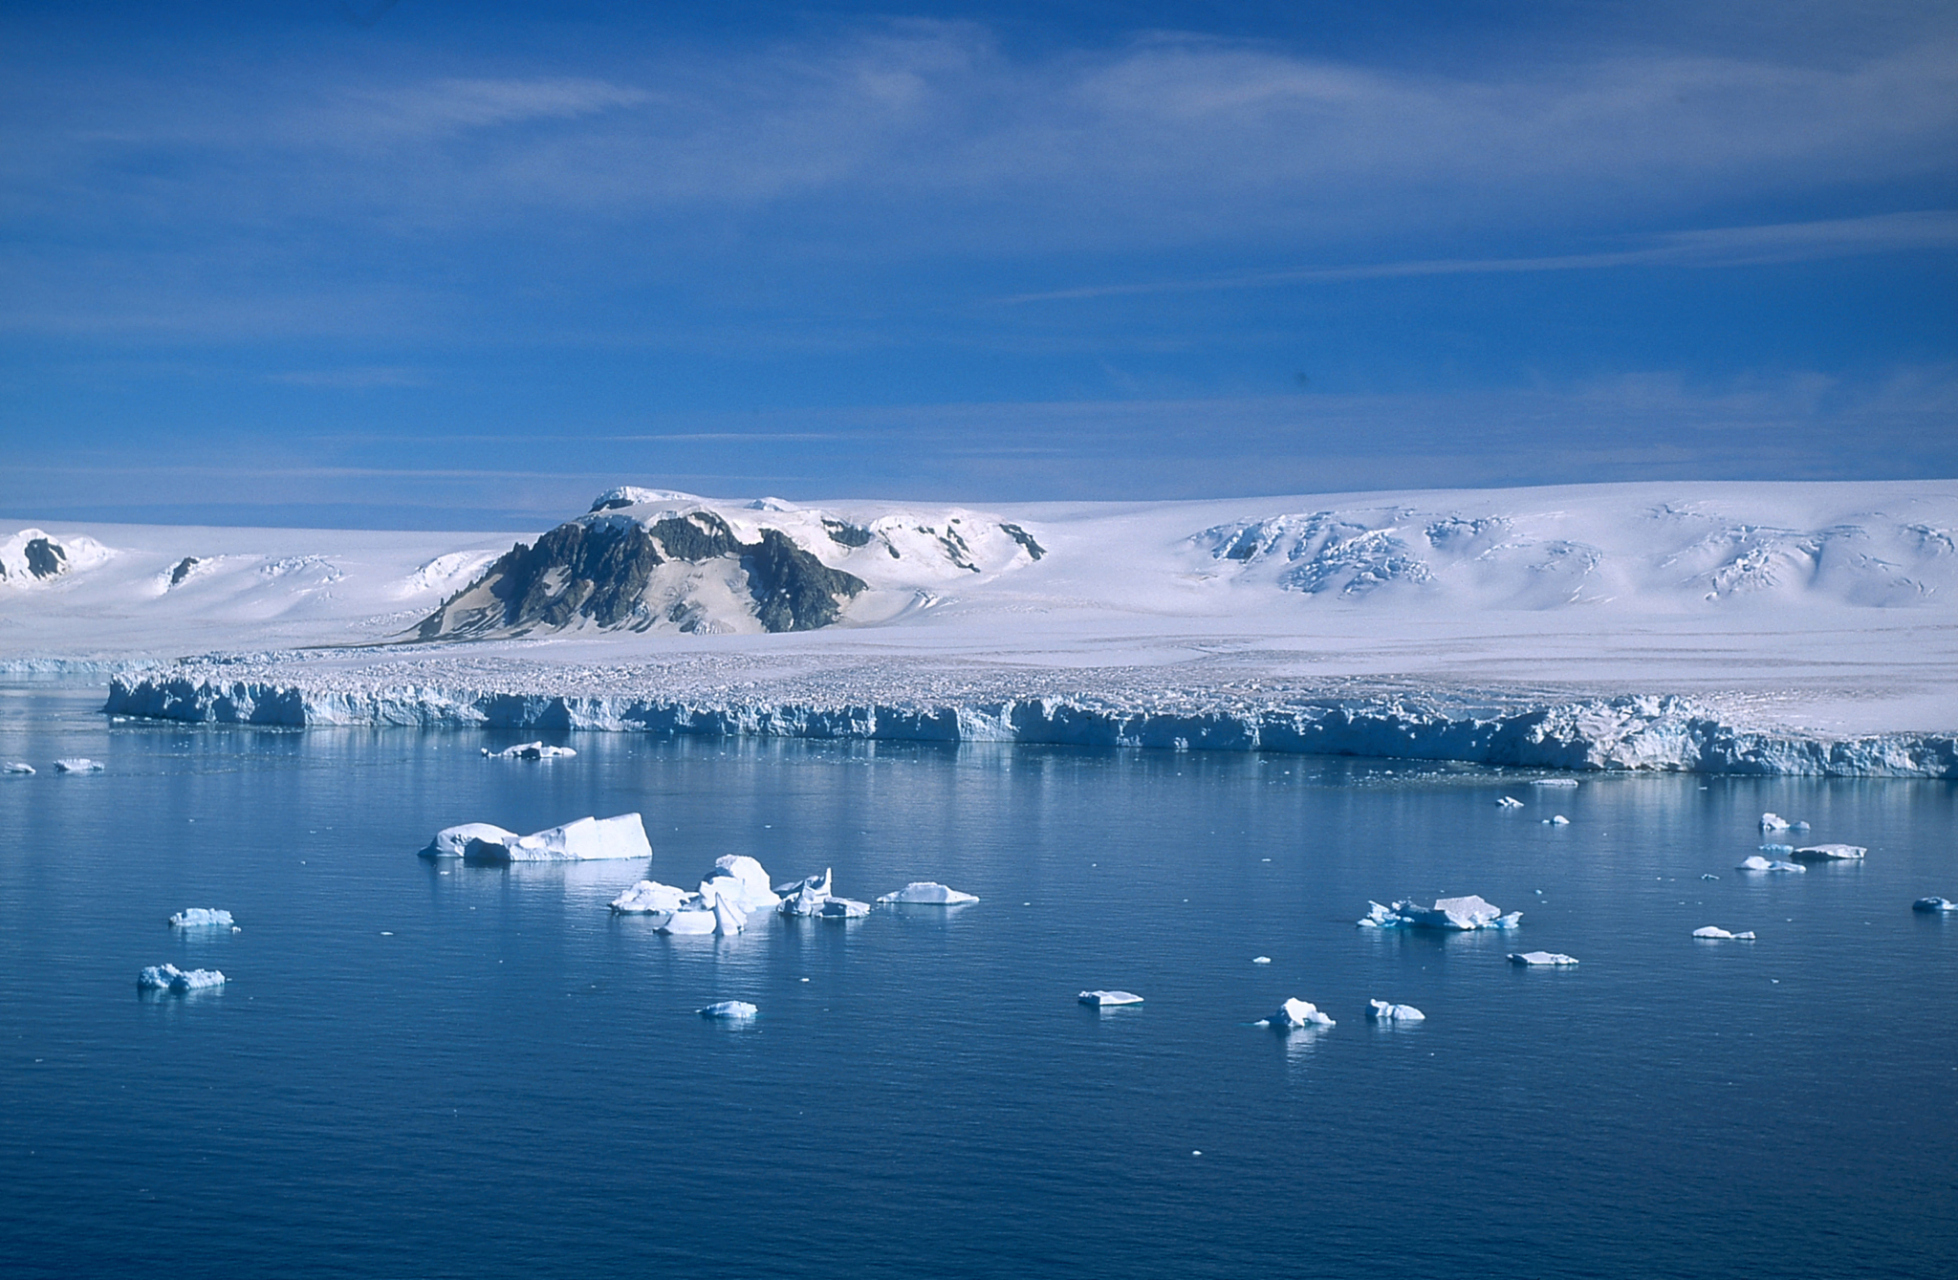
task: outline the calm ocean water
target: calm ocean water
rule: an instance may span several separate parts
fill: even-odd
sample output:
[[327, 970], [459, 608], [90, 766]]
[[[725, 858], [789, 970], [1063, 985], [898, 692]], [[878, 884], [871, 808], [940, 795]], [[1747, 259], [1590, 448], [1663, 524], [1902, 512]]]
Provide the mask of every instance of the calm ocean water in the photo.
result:
[[[34, 762], [39, 777], [0, 777], [0, 1266], [14, 1279], [87, 1275], [1220, 1277], [1487, 1274], [1549, 1277], [1958, 1275], [1958, 922], [1912, 913], [1915, 897], [1958, 894], [1958, 786], [1918, 782], [1589, 777], [1575, 793], [1531, 789], [1497, 771], [1268, 756], [725, 742], [571, 734], [577, 760], [542, 765], [484, 761], [508, 736], [402, 731], [263, 732], [107, 724], [97, 690], [15, 685], [0, 691], [0, 758]], [[754, 854], [779, 882], [834, 866], [838, 891], [862, 898], [930, 877], [983, 896], [973, 908], [887, 911], [852, 925], [761, 918], [739, 939], [665, 938], [604, 906], [646, 866], [437, 866], [414, 855], [438, 827], [476, 819], [523, 830], [633, 809], [646, 815], [656, 879], [689, 885], [723, 852]], [[1525, 913], [1520, 933], [1431, 937], [1355, 929], [1369, 899], [1470, 892]], [[1812, 822], [1811, 838], [1869, 845], [1868, 862], [1770, 878], [1736, 873], [1764, 808]], [[162, 962], [223, 968], [230, 985], [186, 998], [139, 998], [137, 969]], [[1318, 1002], [1340, 1025], [1287, 1038], [1249, 1025], [1290, 995]], [[179, 937], [163, 917], [192, 904], [231, 909], [244, 932]], [[1396, 1031], [1365, 1022], [1369, 996], [1417, 1004], [1429, 1021]], [[1581, 958], [1572, 972], [1514, 970], [1504, 953], [1541, 947]], [[751, 1027], [710, 1024], [693, 1011], [737, 997], [762, 1008]], [[1131, 988], [1146, 1005], [1095, 1013], [1073, 999], [1092, 986]], [[46, 766], [67, 754], [103, 760], [102, 775], [57, 777]], [[1759, 931], [1753, 945], [1694, 942], [1704, 924]]]

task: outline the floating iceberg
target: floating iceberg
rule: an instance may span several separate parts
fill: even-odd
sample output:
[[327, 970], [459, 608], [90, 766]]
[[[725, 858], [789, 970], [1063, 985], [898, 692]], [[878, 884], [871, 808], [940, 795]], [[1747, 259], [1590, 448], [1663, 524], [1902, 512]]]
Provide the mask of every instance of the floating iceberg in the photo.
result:
[[1958, 902], [1938, 896], [1920, 898], [1913, 903], [1913, 910], [1919, 912], [1933, 913], [1958, 912]]
[[589, 817], [522, 837], [497, 836], [472, 838], [464, 844], [464, 856], [473, 861], [513, 862], [576, 861], [651, 857], [652, 851], [638, 812], [601, 819]]
[[711, 886], [716, 898], [725, 897], [744, 912], [773, 909], [781, 901], [771, 888], [766, 870], [756, 859], [743, 855], [724, 855], [716, 860], [715, 864], [701, 884], [703, 898], [707, 895]]
[[1575, 788], [1580, 785], [1578, 780], [1569, 778], [1539, 778], [1531, 780], [1530, 785], [1542, 787]]
[[758, 1007], [751, 1003], [740, 1001], [725, 1001], [708, 1006], [697, 1011], [700, 1017], [721, 1020], [750, 1020], [758, 1015]]
[[832, 871], [826, 868], [822, 876], [810, 876], [801, 881], [776, 887], [775, 891], [781, 898], [777, 911], [788, 916], [807, 917], [818, 915], [832, 892]]
[[1766, 855], [1785, 858], [1794, 853], [1794, 847], [1791, 845], [1775, 843], [1770, 843], [1759, 846], [1760, 852]]
[[481, 753], [486, 757], [497, 759], [526, 760], [546, 760], [576, 757], [576, 750], [568, 747], [547, 746], [541, 740], [512, 746], [499, 751], [493, 751], [485, 747]]
[[1544, 825], [1569, 825], [1569, 819], [1562, 814], [1554, 815], [1550, 818], [1543, 820]]
[[192, 907], [171, 915], [168, 921], [171, 926], [187, 928], [194, 927], [234, 927], [233, 915], [227, 910], [210, 908], [196, 908]]
[[1763, 831], [1808, 830], [1810, 825], [1805, 821], [1791, 821], [1771, 812], [1764, 812], [1760, 819], [1760, 826]]
[[876, 902], [884, 905], [893, 904], [958, 905], [979, 902], [978, 896], [954, 890], [938, 882], [912, 882], [902, 889], [877, 897]]
[[31, 776], [36, 775], [36, 770], [29, 764], [25, 762], [7, 762], [0, 765], [0, 774], [13, 774]]
[[671, 935], [700, 936], [715, 934], [720, 922], [712, 909], [692, 907], [674, 912], [656, 927], [658, 932]]
[[1357, 922], [1362, 927], [1393, 928], [1420, 928], [1456, 931], [1470, 931], [1483, 928], [1507, 929], [1517, 927], [1522, 912], [1502, 913], [1499, 908], [1476, 895], [1437, 899], [1432, 908], [1420, 907], [1411, 900], [1402, 900], [1389, 907], [1370, 901], [1368, 915]]
[[1867, 851], [1865, 847], [1836, 843], [1831, 843], [1798, 848], [1792, 851], [1792, 858], [1799, 861], [1817, 861], [1860, 860], [1865, 858]]
[[1695, 939], [1752, 941], [1756, 939], [1755, 933], [1751, 931], [1735, 933], [1713, 926], [1706, 926], [1694, 930], [1692, 935]]
[[683, 889], [648, 880], [641, 880], [622, 893], [609, 904], [612, 911], [618, 914], [650, 914], [680, 911], [689, 896]]
[[172, 964], [144, 968], [140, 973], [137, 981], [139, 989], [152, 990], [166, 990], [177, 993], [220, 986], [227, 981], [225, 975], [217, 970], [182, 970]]
[[57, 773], [88, 773], [104, 771], [105, 767], [103, 763], [84, 757], [58, 759], [53, 763]]
[[871, 904], [832, 895], [823, 902], [817, 914], [821, 919], [859, 919], [871, 915]]
[[1528, 967], [1558, 967], [1573, 966], [1579, 963], [1575, 958], [1564, 954], [1544, 951], [1534, 951], [1526, 953], [1510, 953], [1507, 958], [1513, 964]]
[[1789, 872], [1805, 872], [1806, 868], [1799, 862], [1773, 860], [1757, 855], [1751, 855], [1735, 868], [1743, 871], [1784, 873]]
[[1290, 997], [1272, 1014], [1254, 1025], [1270, 1027], [1277, 1030], [1295, 1030], [1310, 1026], [1329, 1027], [1337, 1024], [1332, 1018], [1317, 1008], [1313, 1003]]
[[1257, 956], [1252, 959], [1251, 963], [1259, 965], [1268, 965], [1272, 962], [1270, 957], [1266, 956]]
[[1520, 809], [1524, 807], [1523, 802], [1512, 797], [1506, 795], [1499, 798], [1496, 802], [1497, 806], [1506, 809]]
[[1418, 1009], [1410, 1005], [1392, 1003], [1380, 1000], [1369, 999], [1368, 1021], [1383, 1022], [1416, 1022], [1425, 1020], [1425, 1015]]
[[1143, 997], [1130, 992], [1115, 990], [1084, 990], [1077, 995], [1080, 1004], [1098, 1007], [1122, 1006], [1143, 1003]]
[[419, 854], [425, 857], [462, 857], [472, 842], [480, 841], [486, 844], [508, 844], [519, 839], [518, 834], [488, 823], [468, 823], [442, 829]]

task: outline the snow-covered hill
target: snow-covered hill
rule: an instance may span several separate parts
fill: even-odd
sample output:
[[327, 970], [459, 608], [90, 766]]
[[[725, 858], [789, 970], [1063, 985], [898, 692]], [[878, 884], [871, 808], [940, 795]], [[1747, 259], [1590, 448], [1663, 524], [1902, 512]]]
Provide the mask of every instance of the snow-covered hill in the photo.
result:
[[[1596, 699], [1679, 697], [1717, 731], [1807, 734], [1821, 742], [1861, 734], [1950, 733], [1958, 715], [1958, 483], [1648, 484], [1486, 491], [1437, 491], [1196, 502], [967, 508], [874, 502], [725, 501], [626, 487], [540, 537], [339, 532], [0, 525], [0, 660], [168, 658], [208, 651], [310, 651], [197, 668], [208, 687], [143, 703], [166, 713], [222, 717], [211, 681], [243, 680], [256, 715], [283, 697], [301, 718], [433, 718], [482, 719], [483, 698], [606, 699], [623, 688], [667, 690], [673, 706], [782, 713], [779, 724], [857, 723], [803, 713], [846, 704], [959, 712], [1025, 695], [1137, 710], [1144, 692], [1162, 706], [1201, 706], [1227, 693], [1245, 708], [1336, 695], [1354, 706], [1417, 694], [1514, 715]], [[424, 715], [378, 695], [385, 686], [432, 689]]]

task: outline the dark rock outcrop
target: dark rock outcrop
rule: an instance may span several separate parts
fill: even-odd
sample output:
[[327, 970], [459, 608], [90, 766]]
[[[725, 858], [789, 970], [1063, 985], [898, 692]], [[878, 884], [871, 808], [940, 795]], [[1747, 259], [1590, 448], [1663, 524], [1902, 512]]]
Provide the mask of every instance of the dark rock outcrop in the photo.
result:
[[171, 588], [180, 584], [191, 574], [199, 563], [197, 558], [188, 556], [181, 559], [171, 572], [170, 583]]
[[41, 579], [51, 578], [67, 571], [68, 565], [65, 550], [48, 538], [43, 537], [29, 540], [24, 549], [27, 568], [34, 577]]

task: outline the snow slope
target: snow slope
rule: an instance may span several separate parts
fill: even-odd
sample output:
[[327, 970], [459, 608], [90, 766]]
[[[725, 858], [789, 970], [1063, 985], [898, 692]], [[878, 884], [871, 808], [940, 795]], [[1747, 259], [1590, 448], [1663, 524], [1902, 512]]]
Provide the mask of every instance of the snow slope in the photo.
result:
[[709, 512], [746, 545], [772, 535], [863, 585], [821, 629], [765, 634], [736, 557], [718, 562], [725, 588], [637, 629], [580, 619], [518, 638], [408, 643], [445, 602], [481, 586], [481, 571], [510, 549], [510, 536], [44, 526], [54, 543], [100, 546], [96, 560], [51, 578], [0, 578], [0, 660], [158, 658], [229, 649], [230, 656], [127, 681], [114, 696], [122, 712], [224, 720], [563, 723], [676, 730], [1129, 741], [1490, 758], [1505, 751], [1587, 767], [1747, 768], [1939, 774], [1958, 705], [1958, 481], [1837, 484], [1656, 483], [1490, 491], [1430, 491], [1196, 502], [960, 508], [873, 502], [717, 501], [658, 491], [613, 490], [583, 520], [636, 522]]

